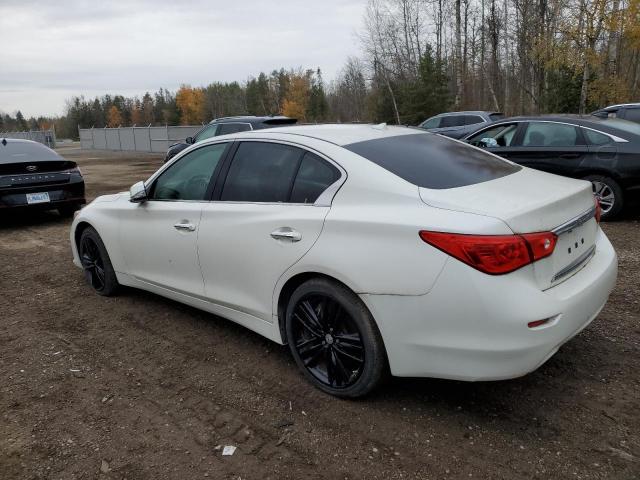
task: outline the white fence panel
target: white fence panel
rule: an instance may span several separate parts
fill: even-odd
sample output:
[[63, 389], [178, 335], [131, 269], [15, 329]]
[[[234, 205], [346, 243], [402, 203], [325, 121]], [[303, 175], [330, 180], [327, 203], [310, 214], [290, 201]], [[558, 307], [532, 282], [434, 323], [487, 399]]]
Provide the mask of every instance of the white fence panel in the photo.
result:
[[106, 149], [111, 150], [121, 150], [120, 141], [119, 128], [109, 128], [105, 129], [106, 145]]
[[0, 132], [0, 138], [4, 138], [23, 139], [35, 141], [43, 144], [51, 148], [55, 148], [56, 144], [56, 139], [55, 132], [52, 128], [51, 130], [36, 130], [26, 131], [4, 132]]
[[187, 137], [195, 135], [202, 127], [200, 124], [195, 126], [173, 126], [151, 127], [130, 127], [108, 128], [79, 129], [79, 133], [82, 149], [99, 149], [121, 151], [130, 151], [163, 153], [167, 151], [170, 145], [180, 142], [184, 142]]

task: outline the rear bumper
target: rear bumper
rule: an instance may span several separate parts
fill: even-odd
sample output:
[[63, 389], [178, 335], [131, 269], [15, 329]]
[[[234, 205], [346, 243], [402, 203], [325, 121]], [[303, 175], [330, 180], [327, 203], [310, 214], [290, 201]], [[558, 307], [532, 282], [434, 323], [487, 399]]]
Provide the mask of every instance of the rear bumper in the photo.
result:
[[[67, 183], [62, 184], [44, 185], [35, 185], [16, 188], [15, 187], [0, 189], [0, 209], [20, 208], [39, 209], [54, 209], [64, 205], [73, 204], [77, 205], [86, 203], [85, 196], [85, 186], [83, 178], [79, 178], [78, 180], [74, 179]], [[26, 193], [41, 193], [46, 192], [49, 194], [50, 202], [34, 204], [28, 204]]]
[[[612, 245], [600, 229], [597, 238], [595, 255], [579, 272], [555, 287], [542, 291], [534, 285], [531, 265], [506, 276], [486, 276], [453, 259], [449, 259], [433, 289], [424, 296], [361, 295], [377, 322], [385, 342], [392, 374], [399, 376], [424, 376], [472, 381], [508, 379], [524, 375], [536, 369], [556, 352], [558, 348], [587, 326], [600, 312], [614, 286], [617, 275], [617, 258]], [[527, 326], [528, 322], [548, 318], [552, 319], [543, 326], [532, 329]]]

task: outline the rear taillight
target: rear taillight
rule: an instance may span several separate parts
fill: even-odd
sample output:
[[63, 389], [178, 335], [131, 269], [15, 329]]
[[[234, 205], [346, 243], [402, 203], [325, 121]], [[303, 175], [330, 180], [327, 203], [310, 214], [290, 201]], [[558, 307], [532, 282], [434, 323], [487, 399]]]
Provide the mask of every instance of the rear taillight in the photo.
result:
[[472, 235], [425, 231], [420, 231], [419, 234], [422, 240], [465, 263], [485, 273], [495, 275], [510, 273], [522, 267], [552, 254], [556, 244], [557, 236], [550, 232], [544, 232], [516, 235]]
[[595, 208], [595, 218], [597, 223], [600, 223], [602, 211], [600, 203], [598, 197], [594, 196]]

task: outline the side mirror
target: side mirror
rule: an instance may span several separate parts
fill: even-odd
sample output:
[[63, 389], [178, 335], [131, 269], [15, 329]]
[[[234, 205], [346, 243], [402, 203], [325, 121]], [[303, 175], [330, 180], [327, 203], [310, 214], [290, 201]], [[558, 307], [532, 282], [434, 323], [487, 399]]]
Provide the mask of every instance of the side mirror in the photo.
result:
[[195, 138], [190, 136], [186, 138], [185, 141], [188, 144], [194, 144], [195, 142]]
[[489, 148], [498, 147], [498, 143], [495, 138], [488, 137], [487, 137], [480, 139], [479, 146], [485, 148]]
[[144, 182], [141, 181], [134, 184], [130, 189], [130, 202], [135, 203], [141, 203], [147, 200], [147, 194]]

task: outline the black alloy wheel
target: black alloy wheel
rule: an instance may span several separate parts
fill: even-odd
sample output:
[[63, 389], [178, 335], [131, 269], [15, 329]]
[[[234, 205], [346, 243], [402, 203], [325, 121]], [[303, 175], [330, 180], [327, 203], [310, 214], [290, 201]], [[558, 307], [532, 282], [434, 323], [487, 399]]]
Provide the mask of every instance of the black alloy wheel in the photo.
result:
[[386, 370], [386, 357], [382, 340], [371, 315], [359, 298], [345, 287], [326, 279], [319, 279], [309, 281], [302, 285], [293, 293], [288, 306], [286, 321], [287, 337], [294, 359], [305, 375], [316, 386], [325, 392], [344, 397], [355, 397], [365, 395], [378, 384]]
[[89, 227], [83, 231], [79, 242], [78, 251], [86, 280], [98, 294], [106, 296], [112, 295], [118, 289], [118, 282], [113, 268], [103, 243], [97, 232], [93, 228]]

